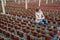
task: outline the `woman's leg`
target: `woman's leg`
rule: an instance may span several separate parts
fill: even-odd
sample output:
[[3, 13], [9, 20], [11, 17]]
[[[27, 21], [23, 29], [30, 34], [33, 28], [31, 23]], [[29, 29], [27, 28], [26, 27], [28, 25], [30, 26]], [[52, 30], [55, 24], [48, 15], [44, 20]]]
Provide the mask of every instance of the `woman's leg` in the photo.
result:
[[45, 19], [41, 20], [45, 23], [43, 24], [48, 24], [48, 21]]
[[41, 25], [44, 24], [44, 23], [45, 22], [41, 21], [37, 24]]

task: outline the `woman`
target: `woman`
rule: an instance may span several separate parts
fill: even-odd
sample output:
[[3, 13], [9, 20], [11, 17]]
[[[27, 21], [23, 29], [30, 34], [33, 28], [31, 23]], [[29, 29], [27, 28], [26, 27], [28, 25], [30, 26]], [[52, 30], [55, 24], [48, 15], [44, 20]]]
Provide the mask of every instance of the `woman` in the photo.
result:
[[38, 23], [40, 25], [49, 23], [46, 21], [48, 20], [46, 20], [44, 15], [42, 11], [40, 10], [42, 9], [36, 9], [35, 15], [36, 17], [36, 21], [35, 19], [36, 23]]

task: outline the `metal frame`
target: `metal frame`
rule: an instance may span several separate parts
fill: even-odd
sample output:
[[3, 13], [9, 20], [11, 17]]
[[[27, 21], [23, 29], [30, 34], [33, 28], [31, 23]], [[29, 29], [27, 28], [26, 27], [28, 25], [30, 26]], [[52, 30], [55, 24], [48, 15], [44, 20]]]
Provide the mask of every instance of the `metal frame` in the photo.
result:
[[[2, 4], [2, 10], [3, 10], [3, 13], [2, 14], [5, 14], [5, 5], [4, 3], [3, 0], [1, 0], [1, 4]], [[7, 1], [5, 0], [5, 1]], [[6, 3], [6, 2], [5, 3]]]

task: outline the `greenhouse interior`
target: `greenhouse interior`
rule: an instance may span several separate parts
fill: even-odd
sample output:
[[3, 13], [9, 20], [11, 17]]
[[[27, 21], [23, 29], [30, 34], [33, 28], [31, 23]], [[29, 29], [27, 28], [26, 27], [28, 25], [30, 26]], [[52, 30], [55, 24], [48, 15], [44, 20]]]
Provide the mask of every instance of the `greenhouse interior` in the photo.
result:
[[[0, 0], [0, 40], [60, 40], [60, 0]], [[43, 17], [45, 18], [42, 18]]]

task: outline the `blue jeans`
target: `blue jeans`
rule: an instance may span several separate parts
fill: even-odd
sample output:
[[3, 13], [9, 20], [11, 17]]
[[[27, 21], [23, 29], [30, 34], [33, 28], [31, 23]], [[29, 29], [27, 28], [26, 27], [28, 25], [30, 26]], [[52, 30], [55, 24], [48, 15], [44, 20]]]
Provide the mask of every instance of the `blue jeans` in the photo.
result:
[[43, 19], [38, 23], [39, 25], [48, 24], [48, 21], [46, 19]]

